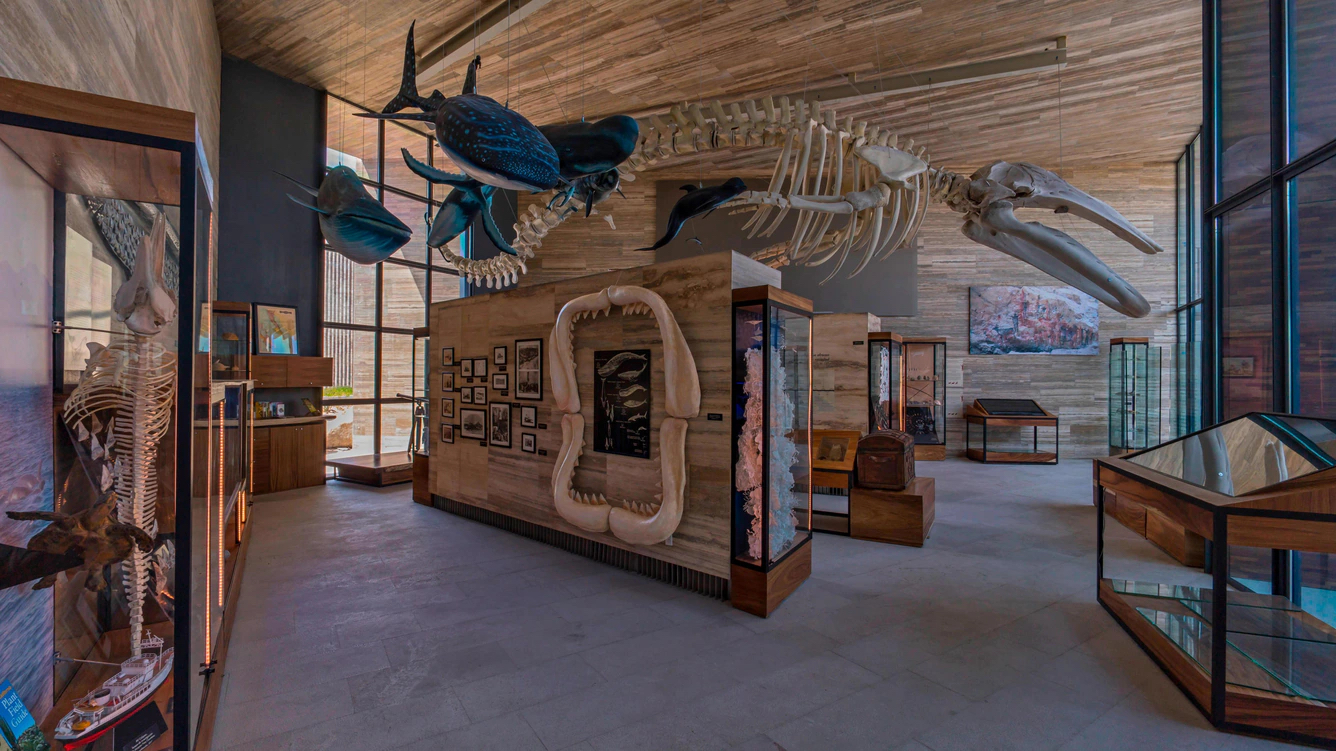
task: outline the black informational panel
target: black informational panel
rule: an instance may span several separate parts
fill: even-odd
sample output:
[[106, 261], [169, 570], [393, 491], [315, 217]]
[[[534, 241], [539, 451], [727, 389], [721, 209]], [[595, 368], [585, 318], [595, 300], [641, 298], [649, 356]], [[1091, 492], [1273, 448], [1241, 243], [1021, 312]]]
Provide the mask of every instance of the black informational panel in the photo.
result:
[[[873, 261], [856, 278], [848, 278], [861, 259], [849, 257], [840, 271], [825, 285], [819, 284], [834, 270], [834, 260], [817, 267], [781, 267], [783, 289], [812, 300], [816, 313], [870, 313], [880, 316], [912, 316], [917, 314], [917, 241], [882, 261]], [[748, 238], [742, 228], [752, 216], [751, 212], [730, 214], [731, 209], [718, 209], [708, 216], [690, 219], [675, 240], [656, 251], [653, 261], [659, 262], [730, 250], [749, 256], [769, 246], [788, 241], [793, 235], [797, 212], [792, 210], [771, 235]], [[662, 236], [673, 206], [684, 193], [680, 188], [688, 181], [656, 181], [656, 238]], [[615, 214], [619, 197], [613, 195], [604, 206]], [[766, 189], [761, 180], [748, 181], [749, 189]], [[842, 227], [847, 218], [836, 216], [831, 228]], [[765, 221], [767, 227], [776, 215], [773, 211]], [[706, 186], [721, 184], [721, 180], [706, 181]]]
[[984, 399], [976, 399], [979, 408], [989, 415], [1002, 416], [1045, 416], [1044, 412], [1034, 400], [1026, 399], [1005, 399], [988, 398]]

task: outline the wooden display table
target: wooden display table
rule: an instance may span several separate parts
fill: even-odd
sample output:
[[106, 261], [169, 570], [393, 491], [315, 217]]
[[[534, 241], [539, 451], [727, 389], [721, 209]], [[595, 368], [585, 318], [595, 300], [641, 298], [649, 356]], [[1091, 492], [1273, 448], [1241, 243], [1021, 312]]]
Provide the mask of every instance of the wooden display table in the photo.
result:
[[[966, 456], [971, 460], [988, 463], [1059, 464], [1058, 432], [1059, 417], [1031, 402], [1041, 414], [1026, 415], [998, 414], [991, 413], [980, 406], [978, 399], [963, 411], [966, 424]], [[997, 451], [988, 449], [988, 434], [990, 427], [1032, 427], [1034, 432], [1032, 452]], [[1038, 430], [1042, 427], [1054, 429], [1054, 450], [1050, 452], [1040, 452], [1038, 446]], [[976, 448], [971, 446], [971, 425], [982, 426], [982, 448]]]
[[335, 469], [334, 479], [381, 487], [396, 484], [413, 482], [414, 460], [407, 451], [393, 453], [373, 454], [337, 459], [327, 459], [324, 464]]
[[916, 477], [903, 491], [879, 490], [855, 487], [850, 490], [850, 536], [859, 539], [922, 547], [929, 534], [935, 518], [935, 480], [930, 477]]
[[[1336, 444], [1336, 422], [1254, 413], [1125, 458], [1096, 459], [1094, 466], [1094, 492], [1097, 508], [1097, 600], [1143, 648], [1217, 728], [1336, 748], [1336, 628], [1307, 612], [1287, 596], [1249, 592], [1231, 574], [1231, 546], [1302, 552], [1305, 559], [1316, 554], [1336, 554], [1336, 461], [1326, 450]], [[1212, 543], [1210, 579], [1186, 572], [1175, 581], [1172, 567], [1159, 573], [1168, 583], [1126, 579], [1115, 576], [1122, 559], [1111, 559], [1106, 551], [1106, 512], [1132, 528], [1140, 522], [1132, 504], [1144, 510], [1147, 532], [1160, 516]], [[1149, 578], [1156, 570], [1135, 556], [1129, 565]]]

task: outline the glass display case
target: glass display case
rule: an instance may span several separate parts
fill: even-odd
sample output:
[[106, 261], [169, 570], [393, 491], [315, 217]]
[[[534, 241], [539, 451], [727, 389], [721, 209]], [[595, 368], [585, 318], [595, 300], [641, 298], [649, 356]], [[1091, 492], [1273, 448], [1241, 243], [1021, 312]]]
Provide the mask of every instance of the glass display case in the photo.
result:
[[812, 325], [811, 302], [769, 286], [734, 290], [733, 323], [733, 444], [732, 589], [734, 606], [764, 617], [810, 573], [811, 485], [811, 347]]
[[429, 385], [431, 366], [429, 355], [430, 349], [429, 327], [419, 327], [414, 329], [412, 364], [413, 377], [410, 397], [413, 405], [412, 424], [408, 450], [414, 456], [428, 456], [431, 442], [428, 435], [429, 425]]
[[904, 430], [915, 437], [915, 459], [920, 460], [945, 460], [946, 454], [946, 340], [942, 338], [905, 338], [903, 342], [904, 354]]
[[220, 301], [215, 301], [211, 307], [210, 358], [212, 378], [222, 381], [241, 381], [250, 378], [250, 318], [251, 304]]
[[905, 388], [904, 379], [904, 349], [902, 336], [888, 332], [873, 332], [868, 334], [869, 396], [869, 427], [870, 431], [901, 430], [904, 423]]
[[196, 406], [202, 405], [205, 430], [217, 425], [197, 387], [208, 386], [213, 258], [212, 210], [197, 161], [194, 115], [0, 77], [0, 202], [7, 210], [6, 241], [1, 247], [0, 342], [0, 496], [9, 515], [0, 515], [0, 666], [13, 690], [5, 699], [6, 718], [31, 713], [33, 724], [16, 742], [18, 748], [89, 746], [151, 750], [193, 748], [207, 680], [200, 672], [207, 643], [197, 625], [207, 572], [196, 563], [205, 546], [195, 531], [200, 505], [192, 497], [195, 461], [207, 461], [209, 443], [195, 443]]
[[1120, 337], [1110, 341], [1109, 400], [1109, 437], [1110, 453], [1115, 454], [1131, 450], [1150, 448], [1161, 441], [1161, 374], [1162, 348], [1150, 346], [1148, 338]]
[[[1336, 743], [1336, 585], [1331, 584], [1331, 557], [1336, 551], [1336, 421], [1270, 413], [1252, 413], [1131, 455], [1097, 460], [1095, 477], [1098, 514], [1097, 572], [1099, 601], [1217, 727], [1327, 747]], [[1114, 524], [1114, 508], [1130, 501], [1145, 507], [1148, 527], [1161, 517], [1185, 525], [1210, 543], [1207, 569], [1178, 566], [1169, 550]], [[1273, 567], [1259, 576], [1250, 566], [1241, 566], [1238, 552], [1262, 551]]]

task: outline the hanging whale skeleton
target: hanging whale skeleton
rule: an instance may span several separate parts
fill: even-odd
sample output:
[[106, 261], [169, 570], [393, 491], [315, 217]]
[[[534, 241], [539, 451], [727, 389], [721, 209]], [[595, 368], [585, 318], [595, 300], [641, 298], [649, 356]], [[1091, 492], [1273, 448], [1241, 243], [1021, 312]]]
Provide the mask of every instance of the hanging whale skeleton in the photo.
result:
[[[637, 173], [680, 155], [727, 148], [775, 147], [781, 150], [765, 190], [745, 190], [716, 207], [755, 212], [742, 228], [749, 236], [771, 237], [790, 213], [797, 212], [792, 236], [753, 255], [770, 266], [834, 264], [826, 282], [854, 259], [851, 277], [913, 242], [930, 201], [934, 200], [965, 216], [962, 231], [969, 239], [1019, 259], [1128, 316], [1143, 317], [1151, 311], [1147, 299], [1082, 244], [1060, 230], [1016, 218], [1015, 209], [1030, 208], [1068, 213], [1096, 224], [1148, 255], [1164, 250], [1109, 205], [1069, 184], [1051, 171], [1029, 163], [994, 162], [967, 176], [931, 166], [925, 148], [886, 129], [847, 117], [840, 123], [834, 111], [818, 102], [765, 99], [672, 106], [667, 119], [657, 114], [635, 123], [634, 147], [622, 158], [631, 130], [624, 115], [600, 134], [599, 127], [613, 120], [541, 128], [537, 139], [521, 127], [505, 146], [532, 148], [526, 157], [552, 175], [548, 184], [520, 186], [536, 192], [561, 186], [543, 206], [532, 204], [515, 225], [514, 247], [498, 241], [490, 215], [490, 198], [468, 202], [483, 217], [492, 241], [509, 254], [481, 260], [462, 258], [443, 244], [435, 245], [468, 281], [494, 287], [517, 281], [550, 230], [579, 213], [591, 214], [593, 207]], [[478, 182], [507, 188], [512, 180], [488, 174], [488, 168], [457, 157], [479, 133], [457, 127], [441, 115], [443, 106], [463, 97], [417, 96], [411, 28], [405, 58], [404, 89], [377, 118], [434, 121], [441, 146], [469, 176], [442, 173], [405, 155], [411, 169], [427, 179], [475, 192]], [[579, 176], [566, 169], [567, 153], [602, 143], [601, 157]], [[548, 141], [575, 133], [591, 137], [566, 148]], [[411, 104], [425, 110], [423, 115], [389, 114]], [[475, 82], [476, 58], [465, 85], [466, 96]], [[532, 129], [527, 120], [506, 108], [505, 113]], [[563, 154], [558, 165], [552, 151]]]

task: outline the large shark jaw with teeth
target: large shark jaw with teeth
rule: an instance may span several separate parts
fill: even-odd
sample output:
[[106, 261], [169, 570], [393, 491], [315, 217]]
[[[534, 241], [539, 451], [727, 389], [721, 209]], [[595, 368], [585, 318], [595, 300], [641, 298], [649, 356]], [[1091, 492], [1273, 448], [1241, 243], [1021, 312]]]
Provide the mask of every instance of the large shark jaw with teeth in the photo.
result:
[[[630, 544], [649, 545], [666, 541], [678, 527], [683, 511], [686, 484], [685, 447], [688, 419], [699, 414], [700, 390], [694, 358], [671, 311], [660, 296], [644, 287], [614, 286], [572, 300], [562, 307], [550, 337], [552, 391], [562, 418], [562, 443], [553, 472], [552, 485], [554, 503], [559, 514], [570, 523], [589, 532], [609, 532]], [[601, 494], [580, 493], [573, 488], [574, 473], [583, 452], [585, 422], [582, 415], [574, 359], [574, 325], [580, 318], [609, 314], [613, 305], [621, 306], [623, 314], [649, 314], [658, 323], [663, 350], [665, 378], [665, 416], [659, 428], [659, 451], [663, 489], [654, 502], [628, 500], [615, 507]]]

